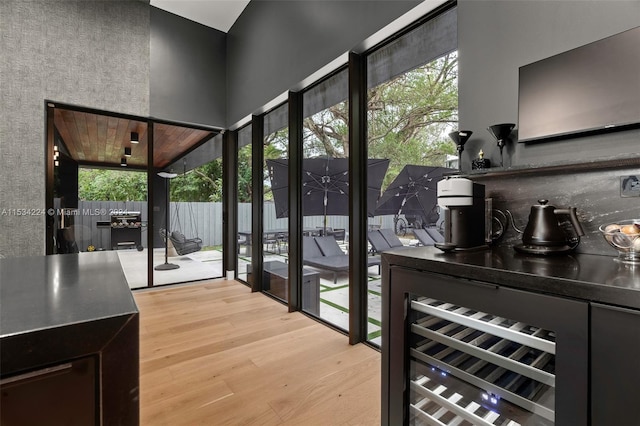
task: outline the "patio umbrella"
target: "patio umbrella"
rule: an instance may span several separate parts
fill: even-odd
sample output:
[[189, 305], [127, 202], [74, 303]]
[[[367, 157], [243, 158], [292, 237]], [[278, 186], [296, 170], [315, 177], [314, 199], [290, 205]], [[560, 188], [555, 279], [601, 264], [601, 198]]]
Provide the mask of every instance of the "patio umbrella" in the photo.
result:
[[424, 223], [435, 223], [434, 216], [437, 200], [437, 182], [441, 180], [445, 173], [457, 171], [449, 168], [413, 165], [406, 165], [385, 191], [378, 201], [375, 211], [375, 215], [393, 215], [418, 216], [422, 218]]
[[[349, 214], [349, 205], [348, 201], [349, 191], [348, 158], [303, 158], [302, 183], [303, 192], [302, 209], [304, 216], [324, 216], [324, 224], [326, 229], [327, 216], [333, 215], [340, 216], [345, 216]], [[288, 160], [284, 159], [266, 160], [271, 181], [271, 185], [276, 211], [276, 218], [288, 217]], [[368, 188], [367, 193], [367, 211], [369, 216], [373, 216], [376, 204], [380, 194], [382, 182], [390, 161], [386, 159], [369, 159], [367, 173]]]

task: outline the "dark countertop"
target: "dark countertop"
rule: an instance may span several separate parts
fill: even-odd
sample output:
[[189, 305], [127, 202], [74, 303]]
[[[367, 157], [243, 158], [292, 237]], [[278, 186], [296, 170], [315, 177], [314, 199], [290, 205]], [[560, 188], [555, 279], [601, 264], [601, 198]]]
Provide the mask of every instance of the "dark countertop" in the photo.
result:
[[0, 312], [1, 366], [2, 375], [79, 356], [100, 352], [134, 315], [137, 321], [138, 310], [126, 280], [116, 252], [101, 252], [32, 257], [0, 259]]
[[491, 249], [456, 253], [445, 253], [434, 247], [418, 247], [411, 250], [391, 251], [385, 252], [382, 256], [384, 266], [401, 266], [480, 281], [485, 281], [508, 287], [541, 293], [620, 306], [640, 310], [640, 266], [628, 265], [615, 261], [615, 256], [605, 256], [582, 254], [573, 254], [554, 256], [538, 256], [516, 253], [513, 248], [504, 246]]

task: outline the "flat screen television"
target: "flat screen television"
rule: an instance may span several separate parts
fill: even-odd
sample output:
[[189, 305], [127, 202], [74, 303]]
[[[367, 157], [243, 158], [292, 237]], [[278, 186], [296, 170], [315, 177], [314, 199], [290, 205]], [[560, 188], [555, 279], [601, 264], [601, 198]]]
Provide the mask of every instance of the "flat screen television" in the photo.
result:
[[609, 37], [519, 68], [518, 137], [519, 142], [554, 140], [588, 134], [623, 130], [640, 126], [640, 26]]

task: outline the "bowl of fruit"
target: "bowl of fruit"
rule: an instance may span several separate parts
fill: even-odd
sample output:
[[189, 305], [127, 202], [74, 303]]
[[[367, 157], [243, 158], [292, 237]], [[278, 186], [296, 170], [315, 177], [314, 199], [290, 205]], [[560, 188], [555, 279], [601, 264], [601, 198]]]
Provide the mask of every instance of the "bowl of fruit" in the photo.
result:
[[600, 226], [599, 230], [601, 231], [605, 239], [611, 246], [617, 250], [619, 254], [616, 260], [625, 263], [640, 263], [640, 219], [634, 219], [630, 220], [623, 220], [613, 223]]

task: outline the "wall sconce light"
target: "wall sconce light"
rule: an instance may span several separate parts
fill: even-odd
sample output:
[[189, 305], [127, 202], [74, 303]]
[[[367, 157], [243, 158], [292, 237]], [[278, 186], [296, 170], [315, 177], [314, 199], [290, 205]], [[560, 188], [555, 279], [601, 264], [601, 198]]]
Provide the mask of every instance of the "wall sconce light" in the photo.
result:
[[133, 144], [135, 144], [139, 143], [139, 134], [136, 132], [131, 132], [131, 138], [130, 142]]
[[469, 130], [460, 130], [449, 133], [449, 137], [453, 140], [456, 146], [458, 153], [458, 170], [462, 170], [461, 156], [464, 149], [465, 144], [471, 136], [473, 132]]
[[131, 157], [131, 147], [125, 147], [124, 150], [124, 156], [127, 157]]
[[124, 167], [126, 167], [127, 164], [126, 157], [122, 157], [121, 160], [121, 161], [120, 165]]
[[490, 133], [497, 141], [497, 145], [499, 149], [500, 153], [501, 162], [501, 166], [503, 166], [503, 147], [512, 140], [509, 137], [516, 125], [513, 123], [504, 123], [490, 126], [487, 129]]

